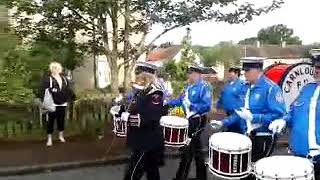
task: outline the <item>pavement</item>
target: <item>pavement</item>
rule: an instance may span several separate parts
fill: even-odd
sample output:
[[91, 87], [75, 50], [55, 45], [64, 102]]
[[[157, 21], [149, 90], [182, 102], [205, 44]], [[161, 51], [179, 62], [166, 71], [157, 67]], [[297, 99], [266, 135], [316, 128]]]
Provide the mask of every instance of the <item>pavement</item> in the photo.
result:
[[[36, 174], [32, 174], [16, 176], [12, 176], [0, 177], [0, 180], [58, 180], [56, 179], [63, 180], [122, 180], [125, 168], [125, 164], [120, 164], [118, 165], [107, 165], [83, 168], [79, 168], [70, 170], [52, 171], [48, 170], [44, 172]], [[165, 166], [161, 168], [160, 173], [162, 180], [171, 180], [174, 176], [178, 166], [178, 162], [179, 162], [177, 158], [167, 158]], [[280, 155], [287, 154], [287, 149], [283, 146], [277, 146], [275, 150], [274, 155]], [[216, 177], [208, 172], [208, 180], [223, 180], [220, 178]], [[195, 177], [195, 169], [194, 163], [190, 171], [189, 177]], [[146, 180], [145, 176], [142, 180]]]
[[[9, 176], [20, 175], [20, 176], [11, 178], [18, 179], [22, 177], [28, 179], [28, 174], [32, 174], [41, 173], [38, 175], [31, 175], [30, 177], [48, 177], [49, 180], [51, 176], [62, 179], [64, 179], [59, 176], [64, 173], [68, 179], [79, 176], [79, 178], [74, 178], [80, 180], [82, 171], [87, 172], [88, 176], [88, 179], [100, 179], [99, 173], [103, 178], [117, 176], [120, 176], [123, 172], [123, 168], [128, 158], [128, 151], [126, 147], [125, 138], [115, 138], [111, 131], [112, 127], [107, 124], [105, 128], [105, 133], [103, 138], [93, 138], [82, 136], [72, 137], [68, 137], [66, 143], [60, 143], [56, 140], [54, 141], [54, 145], [49, 148], [45, 146], [45, 139], [38, 141], [18, 142], [6, 141], [0, 140], [1, 149], [0, 150], [0, 178]], [[162, 171], [167, 176], [173, 176], [177, 166], [177, 159], [179, 152], [175, 149], [166, 151], [168, 163], [169, 166], [165, 166]], [[211, 134], [214, 133], [208, 125], [202, 134], [202, 140], [207, 147], [208, 145], [208, 140]], [[277, 152], [285, 153], [285, 148], [286, 136], [281, 142], [281, 148], [278, 148]], [[214, 117], [217, 119], [221, 119], [221, 117]], [[208, 150], [208, 147], [203, 150]], [[97, 174], [91, 176], [90, 174]], [[43, 173], [44, 172], [51, 172], [49, 173]], [[64, 172], [58, 172], [62, 170]], [[104, 173], [108, 173], [103, 176]]]

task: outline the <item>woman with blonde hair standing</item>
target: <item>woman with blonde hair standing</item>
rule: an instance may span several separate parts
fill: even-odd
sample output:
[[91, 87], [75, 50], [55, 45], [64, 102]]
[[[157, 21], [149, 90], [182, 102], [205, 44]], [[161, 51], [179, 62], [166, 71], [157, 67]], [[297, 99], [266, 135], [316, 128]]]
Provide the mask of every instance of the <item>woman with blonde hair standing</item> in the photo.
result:
[[55, 112], [49, 112], [48, 116], [49, 116], [47, 128], [47, 141], [46, 146], [52, 146], [52, 136], [54, 129], [54, 122], [57, 121], [57, 125], [59, 132], [59, 138], [60, 142], [65, 143], [64, 133], [63, 135], [64, 131], [65, 111], [67, 106], [70, 101], [75, 99], [75, 95], [69, 83], [62, 73], [63, 69], [60, 63], [56, 62], [52, 62], [49, 66], [50, 74], [49, 76], [44, 77], [41, 84], [40, 93], [41, 98], [44, 99], [46, 89], [48, 89], [52, 96], [55, 108]]

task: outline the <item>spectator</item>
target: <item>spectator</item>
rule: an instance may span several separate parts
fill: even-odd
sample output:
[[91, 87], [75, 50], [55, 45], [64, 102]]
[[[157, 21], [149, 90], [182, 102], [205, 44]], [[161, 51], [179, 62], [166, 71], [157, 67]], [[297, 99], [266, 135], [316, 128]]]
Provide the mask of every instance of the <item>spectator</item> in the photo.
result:
[[75, 99], [75, 95], [67, 79], [62, 75], [63, 69], [60, 63], [54, 62], [49, 64], [50, 75], [43, 78], [41, 85], [40, 92], [40, 98], [43, 100], [46, 89], [50, 88], [49, 91], [52, 95], [53, 100], [56, 107], [56, 110], [53, 112], [49, 112], [48, 117], [49, 117], [48, 121], [47, 130], [47, 141], [46, 146], [52, 146], [52, 136], [54, 129], [54, 122], [57, 121], [57, 125], [59, 132], [59, 139], [62, 143], [66, 142], [64, 136], [64, 128], [65, 114], [66, 108], [69, 102]]

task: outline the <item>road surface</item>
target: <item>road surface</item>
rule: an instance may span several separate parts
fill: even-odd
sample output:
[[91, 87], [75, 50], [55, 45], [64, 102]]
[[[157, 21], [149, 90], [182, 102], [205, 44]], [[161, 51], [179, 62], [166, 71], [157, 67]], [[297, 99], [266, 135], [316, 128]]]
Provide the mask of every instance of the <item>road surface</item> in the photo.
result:
[[[48, 172], [39, 174], [27, 175], [23, 176], [1, 177], [0, 180], [122, 180], [124, 171], [125, 165], [118, 165], [116, 166], [110, 166], [96, 167], [79, 169], [63, 171], [52, 172]], [[176, 170], [178, 166], [178, 159], [166, 159], [166, 165], [161, 170], [161, 180], [171, 180], [174, 176]], [[274, 154], [286, 154], [286, 147], [277, 147]], [[208, 180], [222, 180], [222, 179], [215, 177], [208, 172]], [[195, 177], [195, 170], [194, 165], [191, 170], [189, 177]], [[145, 180], [145, 178], [142, 179]]]

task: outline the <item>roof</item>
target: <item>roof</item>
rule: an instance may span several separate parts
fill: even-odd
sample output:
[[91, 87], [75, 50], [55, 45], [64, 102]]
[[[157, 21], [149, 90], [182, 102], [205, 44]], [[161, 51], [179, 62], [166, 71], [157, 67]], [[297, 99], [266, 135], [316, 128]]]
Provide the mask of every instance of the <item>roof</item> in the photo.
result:
[[158, 48], [150, 52], [147, 57], [147, 61], [159, 61], [172, 59], [180, 52], [181, 48], [180, 46], [169, 46], [171, 47], [162, 48]]
[[[248, 46], [241, 45], [241, 56], [243, 57], [247, 56], [248, 57], [267, 57], [268, 59], [287, 58], [301, 58], [305, 57], [306, 53], [313, 47], [310, 45], [287, 45], [287, 46], [283, 48], [278, 45], [263, 45], [259, 48], [255, 46], [251, 45], [246, 45]], [[245, 50], [246, 48], [246, 52], [245, 54]]]

